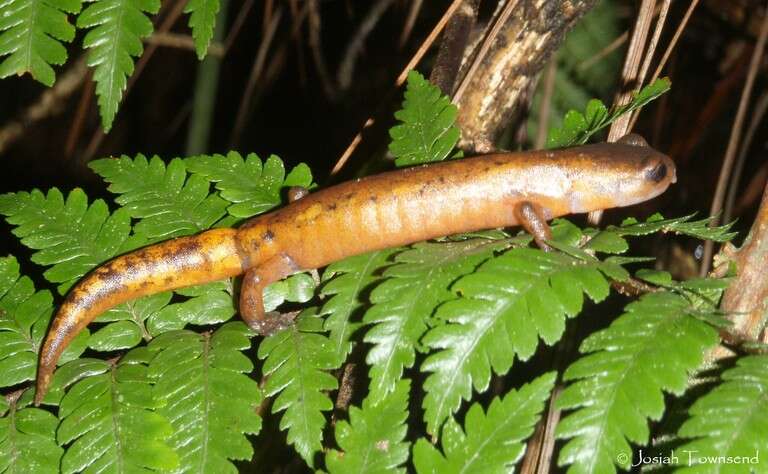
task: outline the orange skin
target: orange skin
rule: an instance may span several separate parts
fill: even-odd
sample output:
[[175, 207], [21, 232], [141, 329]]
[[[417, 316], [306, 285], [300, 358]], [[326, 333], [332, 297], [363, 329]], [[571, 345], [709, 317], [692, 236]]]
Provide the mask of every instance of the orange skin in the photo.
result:
[[550, 236], [546, 221], [559, 216], [631, 205], [658, 196], [675, 180], [675, 167], [670, 158], [648, 147], [640, 137], [630, 135], [618, 143], [590, 145], [560, 150], [495, 154], [403, 169], [344, 183], [307, 195], [292, 192], [292, 203], [276, 211], [253, 218], [238, 229], [216, 229], [146, 247], [114, 259], [91, 272], [71, 290], [56, 314], [40, 354], [35, 403], [39, 404], [47, 390], [58, 358], [74, 337], [101, 313], [126, 301], [147, 295], [244, 274], [239, 310], [244, 320], [259, 333], [268, 334], [283, 326], [283, 319], [264, 313], [261, 293], [265, 286], [298, 271], [322, 267], [349, 256], [453, 234], [522, 224], [543, 248]]

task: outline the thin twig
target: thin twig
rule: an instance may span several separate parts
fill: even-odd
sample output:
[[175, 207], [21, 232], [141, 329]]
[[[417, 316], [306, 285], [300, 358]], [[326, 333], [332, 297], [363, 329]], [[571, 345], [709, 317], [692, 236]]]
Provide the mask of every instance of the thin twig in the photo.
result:
[[[710, 210], [712, 218], [709, 225], [713, 227], [719, 225], [721, 216], [719, 214], [722, 209], [727, 183], [729, 179], [739, 145], [744, 121], [755, 80], [764, 52], [766, 41], [768, 37], [768, 14], [764, 16], [758, 39], [752, 55], [745, 83], [731, 131], [728, 144]], [[706, 241], [704, 248], [704, 253], [700, 272], [700, 276], [705, 276], [709, 270], [714, 247], [713, 241]], [[768, 1], [764, 11], [768, 12]]]
[[699, 2], [699, 0], [692, 0], [690, 5], [674, 34], [663, 56], [652, 77], [650, 82], [654, 81], [659, 77], [678, 41], [686, 27], [690, 18], [691, 18], [692, 14]]
[[548, 134], [550, 111], [551, 104], [554, 91], [555, 82], [557, 67], [557, 58], [553, 56], [546, 68], [544, 74], [544, 78], [541, 103], [539, 109], [538, 131], [535, 141], [535, 149], [542, 149], [545, 147]]
[[330, 78], [322, 53], [320, 30], [321, 30], [321, 21], [318, 3], [318, 0], [308, 0], [309, 12], [309, 36], [308, 40], [314, 64], [316, 69], [326, 96], [330, 98], [335, 96], [335, 91]]
[[477, 54], [474, 58], [466, 74], [458, 86], [452, 99], [453, 103], [459, 103], [468, 86], [488, 52], [495, 39], [502, 29], [511, 15], [519, 0], [507, 0], [507, 2], [495, 21], [491, 29], [484, 39]]
[[352, 78], [356, 62], [364, 46], [366, 39], [380, 19], [386, 10], [390, 7], [394, 0], [378, 0], [370, 9], [359, 25], [357, 30], [348, 44], [346, 51], [338, 69], [337, 76], [337, 82], [341, 90], [345, 90], [349, 88], [352, 82]]
[[410, 4], [410, 9], [402, 30], [398, 43], [400, 48], [404, 46], [411, 34], [417, 18], [423, 4], [423, 0], [412, 0]]
[[237, 15], [227, 36], [224, 42], [224, 56], [230, 50], [241, 30], [253, 6], [255, 0], [245, 0]]
[[[144, 39], [145, 44], [152, 44], [165, 47], [195, 51], [196, 49], [193, 38], [189, 35], [173, 33], [162, 33], [158, 32]], [[217, 42], [211, 42], [207, 51], [207, 55], [218, 57], [222, 57], [224, 54], [224, 46]]]
[[591, 57], [578, 65], [576, 69], [579, 71], [585, 71], [599, 61], [613, 52], [626, 43], [629, 37], [628, 31], [625, 31], [608, 45]]
[[92, 74], [92, 70], [88, 70], [85, 81], [85, 85], [82, 89], [80, 100], [74, 116], [71, 122], [65, 143], [64, 152], [64, 158], [68, 160], [74, 155], [75, 150], [83, 131], [88, 113], [91, 109], [91, 106], [94, 94], [95, 85], [89, 76]]
[[744, 138], [728, 187], [728, 192], [724, 207], [723, 218], [723, 222], [730, 222], [733, 214], [736, 195], [739, 190], [739, 183], [743, 170], [744, 165], [753, 140], [757, 130], [762, 123], [763, 118], [768, 110], [768, 91], [764, 91], [756, 103], [750, 123]]
[[84, 57], [80, 58], [58, 78], [54, 86], [44, 91], [39, 97], [37, 101], [29, 106], [14, 119], [4, 124], [0, 129], [0, 153], [4, 152], [10, 145], [20, 138], [31, 125], [55, 114], [62, 110], [64, 103], [79, 87], [86, 77], [87, 69]]
[[[395, 83], [395, 89], [399, 88], [406, 80], [408, 72], [413, 69], [421, 59], [443, 29], [451, 17], [464, 0], [453, 0], [451, 4], [433, 29], [408, 63], [402, 70]], [[330, 176], [332, 177], [338, 173], [345, 165], [348, 160], [361, 141], [365, 130], [375, 123], [375, 117], [371, 115], [365, 122], [362, 128], [355, 136], [342, 155], [331, 170]], [[390, 94], [387, 94], [385, 100], [381, 101], [377, 109], [381, 108], [382, 104], [386, 102]]]
[[273, 15], [265, 36], [262, 39], [246, 85], [230, 138], [230, 147], [234, 148], [239, 139], [250, 111], [251, 102], [253, 93], [259, 78], [263, 70], [269, 48], [273, 39], [282, 15], [282, 7], [278, 7], [275, 11]]

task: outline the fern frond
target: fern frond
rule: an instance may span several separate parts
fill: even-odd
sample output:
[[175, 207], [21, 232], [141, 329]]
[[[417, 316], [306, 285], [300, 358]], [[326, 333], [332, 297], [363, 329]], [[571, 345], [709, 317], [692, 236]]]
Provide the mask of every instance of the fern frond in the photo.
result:
[[265, 396], [274, 396], [280, 393], [273, 401], [272, 413], [285, 412], [280, 423], [280, 430], [288, 430], [287, 441], [292, 444], [308, 465], [312, 467], [314, 454], [322, 449], [321, 440], [326, 421], [322, 412], [332, 410], [333, 404], [325, 392], [337, 389], [338, 384], [335, 378], [325, 371], [338, 367], [338, 357], [331, 342], [322, 332], [323, 321], [316, 316], [316, 309], [312, 308], [301, 313], [293, 325], [262, 340], [258, 350], [258, 357], [264, 360], [263, 371], [264, 376], [268, 377], [264, 389]]
[[370, 388], [369, 397], [378, 400], [392, 390], [401, 378], [404, 370], [413, 366], [419, 341], [428, 328], [427, 322], [438, 305], [454, 297], [454, 293], [449, 290], [450, 285], [460, 277], [474, 270], [478, 264], [492, 256], [494, 251], [505, 247], [507, 242], [482, 239], [474, 239], [456, 242], [419, 244], [395, 256], [396, 264], [386, 269], [382, 275], [387, 279], [372, 291], [370, 298], [373, 305], [364, 316], [364, 323], [372, 326], [365, 335], [364, 341], [373, 345], [366, 356], [366, 362], [369, 366]]
[[152, 242], [179, 236], [192, 234], [209, 228], [225, 214], [226, 202], [218, 196], [209, 194], [210, 183], [200, 176], [188, 176], [184, 160], [174, 159], [166, 166], [160, 158], [155, 156], [149, 161], [142, 155], [137, 155], [135, 159], [124, 156], [118, 159], [104, 159], [92, 161], [89, 166], [110, 184], [109, 191], [120, 195], [114, 200], [126, 209], [130, 217], [142, 219], [135, 225], [135, 233], [147, 236]]
[[29, 72], [33, 78], [49, 87], [54, 84], [55, 74], [50, 64], [61, 65], [67, 60], [67, 52], [61, 42], [71, 42], [75, 35], [75, 27], [69, 22], [67, 13], [78, 13], [82, 3], [78, 0], [3, 0], [0, 5], [0, 57], [10, 55], [0, 63], [0, 79], [14, 74], [21, 75]]
[[459, 139], [460, 131], [454, 124], [458, 111], [456, 106], [451, 103], [449, 98], [442, 95], [440, 90], [417, 72], [412, 70], [409, 74], [402, 109], [395, 113], [395, 118], [403, 123], [391, 128], [389, 133], [392, 140], [388, 149], [395, 157], [396, 166], [406, 166], [443, 160], [451, 153]]
[[593, 334], [582, 343], [580, 351], [586, 355], [571, 365], [564, 374], [564, 379], [573, 382], [561, 393], [557, 404], [562, 409], [576, 411], [562, 419], [557, 429], [557, 436], [562, 439], [570, 439], [561, 450], [558, 461], [560, 466], [571, 465], [569, 472], [586, 473], [615, 472], [615, 463], [628, 470], [632, 459], [632, 450], [629, 443], [646, 444], [649, 436], [648, 420], [660, 420], [665, 408], [663, 391], [680, 395], [686, 390], [689, 375], [699, 367], [707, 349], [718, 343], [718, 333], [712, 327], [689, 314], [690, 304], [684, 297], [671, 293], [659, 292], [646, 295], [626, 307], [626, 312], [606, 329]]
[[352, 349], [350, 337], [362, 324], [357, 321], [359, 315], [367, 301], [366, 293], [371, 285], [380, 280], [380, 273], [383, 268], [392, 264], [389, 257], [402, 249], [386, 249], [348, 258], [329, 265], [324, 272], [322, 279], [324, 283], [321, 289], [321, 295], [325, 297], [332, 295], [321, 308], [320, 314], [327, 315], [324, 325], [324, 329], [330, 332], [329, 337], [339, 359], [339, 366]]
[[[761, 459], [768, 451], [768, 377], [768, 355], [742, 357], [738, 360], [736, 367], [723, 373], [722, 377], [723, 383], [697, 400], [689, 410], [690, 417], [677, 432], [682, 438], [697, 438], [677, 449], [678, 453], [691, 453], [692, 467], [677, 472], [717, 472], [724, 464], [698, 463], [699, 459], [708, 457], [713, 458], [720, 456], [743, 459], [749, 458], [751, 463], [727, 464], [730, 472], [764, 472], [768, 466], [768, 461]], [[680, 456], [680, 464], [688, 465], [688, 454]]]
[[59, 284], [58, 291], [63, 294], [74, 282], [99, 264], [119, 253], [141, 245], [145, 241], [139, 236], [129, 238], [131, 227], [129, 213], [119, 210], [110, 215], [106, 204], [101, 200], [95, 200], [89, 207], [87, 197], [81, 189], [72, 190], [65, 200], [59, 189], [53, 188], [45, 195], [37, 190], [30, 192], [9, 193], [0, 196], [0, 213], [6, 216], [6, 221], [17, 227], [12, 231], [26, 246], [35, 250], [30, 259], [37, 264], [53, 266], [43, 274], [48, 281]]
[[292, 186], [299, 186], [309, 189], [312, 184], [311, 170], [304, 164], [298, 164], [286, 177], [283, 162], [273, 154], [263, 163], [255, 153], [248, 154], [244, 160], [238, 152], [230, 152], [226, 155], [204, 155], [187, 158], [185, 162], [189, 172], [199, 175], [215, 183], [221, 197], [232, 203], [228, 208], [228, 212], [234, 216], [244, 218], [263, 213], [283, 203], [281, 189]]
[[[50, 321], [53, 309], [53, 299], [49, 291], [35, 291], [33, 283], [28, 277], [20, 277], [18, 263], [14, 257], [0, 258], [0, 387], [9, 387], [35, 378], [37, 366], [37, 354]], [[64, 353], [58, 364], [62, 364], [79, 356], [84, 350], [89, 333], [85, 331], [77, 336]]]
[[410, 443], [403, 441], [407, 432], [408, 402], [410, 386], [410, 380], [402, 378], [387, 396], [375, 403], [369, 397], [364, 400], [362, 409], [352, 406], [349, 410], [349, 421], [339, 421], [336, 425], [335, 431], [337, 443], [343, 451], [331, 450], [326, 456], [326, 463], [329, 473], [345, 473], [354, 472], [375, 474], [404, 473], [406, 468], [400, 467], [408, 458]]
[[619, 226], [610, 226], [603, 232], [612, 232], [621, 236], [640, 236], [658, 232], [681, 234], [704, 240], [711, 240], [717, 242], [724, 242], [733, 239], [738, 233], [729, 231], [734, 223], [713, 227], [709, 227], [713, 217], [691, 221], [695, 214], [671, 219], [665, 219], [659, 214], [654, 214], [644, 222], [640, 222], [635, 219], [627, 219]]
[[165, 441], [172, 433], [172, 427], [166, 418], [153, 411], [159, 405], [152, 396], [152, 387], [144, 360], [127, 362], [122, 361], [103, 374], [88, 377], [75, 384], [62, 399], [59, 410], [61, 423], [57, 431], [57, 438], [60, 445], [71, 444], [61, 460], [61, 473], [83, 472], [92, 473], [108, 471], [122, 472], [139, 471], [146, 469], [174, 469], [178, 464], [178, 456]]
[[428, 433], [436, 434], [444, 420], [458, 409], [462, 399], [469, 400], [473, 386], [478, 391], [486, 390], [490, 381], [491, 370], [500, 375], [505, 374], [510, 368], [516, 356], [523, 361], [532, 356], [538, 345], [539, 338], [551, 345], [562, 336], [565, 326], [565, 316], [573, 317], [581, 311], [584, 291], [595, 302], [603, 300], [609, 294], [609, 285], [601, 273], [603, 263], [593, 258], [580, 259], [563, 253], [546, 253], [537, 249], [517, 248], [490, 260], [480, 266], [476, 272], [462, 278], [451, 287], [462, 297], [444, 304], [436, 311], [436, 320], [442, 323], [429, 331], [423, 339], [423, 343], [437, 352], [426, 359], [421, 368], [425, 372], [432, 372], [423, 384], [427, 394], [423, 403]]
[[91, 0], [94, 2], [78, 16], [77, 27], [81, 29], [91, 28], [83, 40], [83, 48], [90, 49], [87, 64], [94, 69], [93, 78], [95, 82], [103, 128], [106, 133], [110, 130], [120, 102], [127, 85], [127, 79], [134, 71], [133, 57], [139, 57], [143, 51], [141, 40], [153, 33], [153, 25], [144, 13], [158, 13], [160, 6], [160, 0]]
[[0, 473], [30, 473], [57, 472], [63, 449], [56, 444], [55, 434], [58, 423], [57, 418], [49, 412], [38, 408], [25, 408], [14, 399], [9, 403], [0, 395], [0, 443]]
[[98, 319], [98, 323], [109, 323], [94, 332], [88, 341], [88, 347], [98, 351], [112, 351], [131, 348], [137, 346], [141, 341], [150, 339], [151, 335], [146, 324], [147, 319], [153, 320], [171, 301], [172, 292], [162, 292], [126, 302], [103, 313]]
[[191, 13], [189, 20], [189, 25], [192, 30], [192, 34], [198, 59], [202, 60], [205, 57], [212, 38], [217, 16], [220, 6], [220, 0], [190, 0], [187, 4], [184, 10], [185, 13]]
[[442, 444], [444, 456], [430, 442], [423, 438], [419, 439], [414, 446], [414, 465], [420, 474], [432, 473], [438, 474], [482, 472], [503, 474], [514, 470], [514, 466], [523, 455], [526, 446], [521, 442], [530, 436], [550, 394], [555, 381], [555, 373], [551, 372], [541, 376], [518, 390], [512, 390], [501, 400], [495, 397], [485, 414], [479, 403], [473, 404], [467, 413], [464, 430], [451, 416], [443, 428]]
[[149, 345], [149, 351], [156, 354], [151, 360], [148, 374], [155, 382], [154, 397], [162, 406], [156, 411], [171, 421], [173, 428], [166, 440], [180, 455], [178, 472], [237, 472], [230, 459], [250, 460], [254, 450], [245, 435], [259, 433], [262, 421], [255, 410], [262, 400], [261, 389], [247, 374], [253, 370], [253, 364], [241, 351], [251, 347], [247, 329], [243, 323], [227, 323], [212, 334], [200, 334], [189, 331], [168, 332], [154, 339]]

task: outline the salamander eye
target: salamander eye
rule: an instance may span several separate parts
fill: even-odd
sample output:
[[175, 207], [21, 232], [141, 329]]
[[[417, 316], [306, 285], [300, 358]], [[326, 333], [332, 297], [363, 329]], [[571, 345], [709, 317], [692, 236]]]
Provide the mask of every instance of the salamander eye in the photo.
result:
[[666, 177], [668, 172], [667, 167], [665, 163], [660, 161], [653, 166], [647, 167], [644, 173], [646, 180], [651, 181], [655, 183], [659, 183]]

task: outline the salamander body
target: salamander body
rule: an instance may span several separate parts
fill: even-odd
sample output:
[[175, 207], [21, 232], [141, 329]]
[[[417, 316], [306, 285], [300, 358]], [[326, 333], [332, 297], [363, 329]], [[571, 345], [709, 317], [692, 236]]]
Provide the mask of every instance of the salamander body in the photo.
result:
[[70, 291], [55, 317], [41, 351], [35, 403], [42, 401], [59, 357], [74, 337], [101, 313], [121, 303], [142, 296], [244, 274], [239, 311], [248, 325], [264, 334], [279, 328], [281, 319], [264, 314], [261, 296], [264, 286], [298, 271], [320, 267], [349, 256], [452, 234], [522, 224], [543, 247], [550, 234], [545, 221], [558, 216], [631, 205], [660, 195], [675, 179], [675, 167], [670, 158], [647, 146], [639, 137], [631, 135], [617, 143], [590, 145], [560, 150], [495, 154], [398, 170], [339, 184], [299, 198], [279, 210], [253, 218], [237, 229], [217, 229], [153, 245], [116, 258], [91, 272]]

